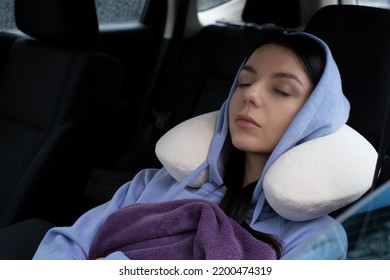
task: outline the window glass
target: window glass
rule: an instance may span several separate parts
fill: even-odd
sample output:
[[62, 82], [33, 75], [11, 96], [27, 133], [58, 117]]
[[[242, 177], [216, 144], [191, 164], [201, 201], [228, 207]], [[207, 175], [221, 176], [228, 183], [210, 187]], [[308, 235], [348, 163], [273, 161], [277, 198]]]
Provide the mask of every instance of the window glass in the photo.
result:
[[385, 8], [390, 9], [390, 0], [357, 0], [357, 4], [359, 5], [366, 6], [370, 6], [374, 7]]
[[[96, 7], [98, 19], [100, 25], [138, 21], [141, 19], [148, 0], [114, 0], [116, 1], [108, 0], [95, 0]], [[9, 30], [16, 29], [14, 18], [14, 0], [0, 0], [0, 31], [5, 31]]]
[[[335, 248], [337, 248], [336, 252], [347, 243], [345, 255], [341, 258], [349, 260], [390, 260], [390, 180], [389, 182], [363, 197], [357, 202], [348, 207], [339, 217], [324, 230], [320, 230], [313, 239], [306, 244], [297, 252], [291, 257], [299, 259], [318, 259], [318, 253], [327, 252], [332, 253]], [[341, 231], [340, 225], [342, 225], [343, 230]]]
[[143, 12], [148, 0], [114, 0], [116, 1], [108, 0], [95, 0], [95, 2], [99, 24], [103, 25], [106, 24], [111, 24], [131, 22], [138, 21], [142, 18]]
[[368, 259], [390, 259], [390, 223], [389, 219], [390, 207], [387, 207], [378, 209], [357, 215], [351, 217], [343, 223], [348, 235], [348, 249], [347, 259], [355, 260]]
[[198, 0], [197, 3], [199, 12], [207, 10], [218, 6], [224, 3], [231, 1], [232, 0]]
[[379, 189], [371, 195], [366, 198], [365, 203], [360, 203], [361, 206], [354, 211], [343, 223], [343, 224], [348, 236], [348, 249], [347, 259], [390, 259], [390, 184], [388, 183]]
[[14, 0], [0, 0], [0, 31], [2, 31], [16, 29], [16, 27], [14, 19]]

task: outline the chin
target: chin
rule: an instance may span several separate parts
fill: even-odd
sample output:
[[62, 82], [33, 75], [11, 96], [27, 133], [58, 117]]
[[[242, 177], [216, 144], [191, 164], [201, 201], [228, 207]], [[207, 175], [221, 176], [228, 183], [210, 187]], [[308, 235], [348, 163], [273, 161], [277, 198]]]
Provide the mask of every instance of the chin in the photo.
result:
[[258, 143], [253, 143], [253, 141], [249, 141], [241, 139], [232, 139], [232, 142], [233, 146], [239, 150], [246, 152], [264, 154], [268, 154], [270, 153], [270, 149], [268, 149], [265, 147], [259, 147], [258, 142], [259, 141], [255, 141]]

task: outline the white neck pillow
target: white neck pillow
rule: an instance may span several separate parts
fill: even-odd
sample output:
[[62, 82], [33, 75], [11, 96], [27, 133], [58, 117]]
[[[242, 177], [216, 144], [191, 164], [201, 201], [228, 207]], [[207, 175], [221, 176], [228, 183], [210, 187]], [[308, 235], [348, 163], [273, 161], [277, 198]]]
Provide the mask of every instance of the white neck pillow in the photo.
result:
[[[369, 142], [357, 132], [346, 124], [335, 133], [306, 142], [291, 149], [278, 158], [269, 169], [264, 179], [263, 187], [267, 201], [278, 214], [287, 219], [295, 221], [305, 221], [325, 215], [355, 201], [360, 197], [370, 188], [372, 181], [377, 158], [377, 152]], [[156, 155], [167, 170], [176, 180], [181, 181], [206, 160], [215, 129], [217, 112], [211, 112], [190, 119], [178, 125], [169, 131], [156, 143]], [[208, 173], [206, 169], [189, 186], [198, 187], [208, 179]]]

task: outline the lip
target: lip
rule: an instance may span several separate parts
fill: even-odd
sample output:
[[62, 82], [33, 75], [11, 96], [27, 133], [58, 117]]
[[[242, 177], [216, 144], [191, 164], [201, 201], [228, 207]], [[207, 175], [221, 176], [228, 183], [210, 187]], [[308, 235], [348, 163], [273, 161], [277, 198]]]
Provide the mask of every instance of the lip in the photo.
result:
[[236, 117], [235, 121], [238, 126], [245, 128], [258, 128], [262, 126], [254, 120], [251, 116], [244, 114], [240, 114]]

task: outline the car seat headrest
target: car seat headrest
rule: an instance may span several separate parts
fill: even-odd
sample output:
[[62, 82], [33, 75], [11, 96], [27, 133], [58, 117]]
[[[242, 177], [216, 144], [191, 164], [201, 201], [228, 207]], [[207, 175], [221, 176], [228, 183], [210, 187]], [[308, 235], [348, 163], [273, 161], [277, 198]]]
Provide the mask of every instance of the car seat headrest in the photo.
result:
[[[336, 62], [342, 78], [343, 91], [351, 105], [352, 109], [347, 123], [364, 136], [378, 151], [379, 149], [385, 118], [388, 108], [387, 100], [390, 90], [389, 78], [390, 64], [387, 59], [382, 59], [388, 55], [390, 40], [390, 29], [376, 27], [383, 26], [390, 26], [390, 10], [381, 8], [356, 5], [327, 5], [316, 12], [305, 27], [305, 31], [322, 39], [329, 47]], [[355, 60], [359, 61], [358, 67], [350, 62]]]
[[[300, 14], [301, 7], [300, 0], [278, 1], [280, 0], [267, 1], [247, 0], [244, 8], [242, 14], [242, 21], [249, 23], [255, 23], [260, 25], [267, 24], [274, 24], [281, 27], [288, 28], [295, 28], [300, 27], [301, 23]], [[285, 7], [282, 10], [281, 7]]]
[[37, 0], [33, 1], [29, 0], [15, 0], [14, 5], [16, 26], [23, 32], [32, 37], [37, 39], [66, 45], [77, 46], [92, 46], [98, 43], [99, 31], [95, 5], [94, 0]]
[[[267, 201], [278, 214], [287, 219], [295, 221], [305, 221], [325, 215], [349, 204], [361, 197], [371, 186], [378, 153], [373, 147], [363, 136], [346, 124], [337, 131], [329, 135], [317, 138], [299, 145], [291, 149], [278, 158], [269, 169], [264, 179], [263, 187]], [[156, 155], [166, 169], [176, 180], [181, 181], [194, 171], [197, 167], [206, 161], [209, 149], [214, 135], [217, 112], [212, 112], [189, 119], [173, 128], [160, 138], [156, 145]], [[208, 179], [208, 173], [206, 169], [189, 186], [198, 187]]]

